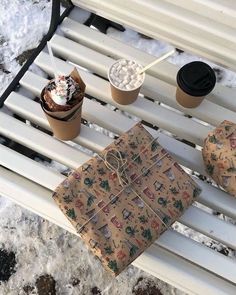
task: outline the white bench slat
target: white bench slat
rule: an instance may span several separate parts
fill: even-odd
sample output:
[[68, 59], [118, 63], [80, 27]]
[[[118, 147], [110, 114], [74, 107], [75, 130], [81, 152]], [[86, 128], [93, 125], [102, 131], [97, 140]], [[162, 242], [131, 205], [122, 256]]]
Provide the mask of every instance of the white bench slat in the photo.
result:
[[234, 0], [194, 0], [194, 1], [202, 4], [213, 9], [219, 10], [220, 12], [225, 13], [234, 17], [236, 17], [235, 8], [236, 10], [236, 5]]
[[[180, 285], [174, 280], [174, 275], [178, 278], [188, 278], [188, 282], [185, 283], [186, 288], [190, 288], [194, 285], [201, 283], [200, 289], [208, 293], [205, 294], [223, 295], [227, 290], [228, 294], [234, 294], [233, 292], [235, 287], [231, 284], [224, 280], [219, 278], [212, 274], [185, 260], [156, 245], [152, 245], [137, 259], [135, 260], [133, 264], [154, 275], [161, 274], [163, 278], [166, 277], [172, 278], [171, 283], [177, 287]], [[73, 233], [76, 233], [67, 219], [57, 206], [51, 197], [49, 191], [42, 187], [12, 172], [0, 167], [0, 193], [22, 206], [24, 202], [24, 207], [30, 210], [56, 224]], [[200, 246], [204, 249], [210, 250], [202, 246]], [[203, 293], [195, 293], [199, 295]]]
[[[87, 120], [93, 122], [115, 133], [120, 134], [127, 131], [129, 129], [134, 125], [134, 121], [116, 112], [113, 112], [97, 103], [88, 100], [86, 101], [92, 103], [88, 106], [88, 110], [83, 109], [83, 117], [85, 116]], [[157, 133], [154, 129], [147, 128], [150, 133], [154, 136], [159, 135], [159, 142], [183, 165], [204, 175], [206, 174], [203, 164], [201, 153], [197, 150], [172, 138], [161, 133]], [[207, 206], [235, 219], [236, 217], [236, 200], [224, 192], [208, 184], [201, 181], [196, 178], [196, 180], [203, 190], [203, 192], [199, 198], [199, 201]], [[35, 96], [39, 94], [41, 90], [47, 82], [47, 80], [28, 71], [21, 81], [21, 84], [29, 90], [33, 89]], [[19, 114], [25, 114], [24, 109], [28, 109], [24, 102], [24, 97], [21, 96], [21, 104], [15, 95], [11, 95], [5, 103], [12, 111], [20, 111]], [[39, 114], [36, 109], [33, 115], [33, 121]], [[101, 149], [108, 145], [107, 141], [101, 143]], [[35, 81], [40, 87], [37, 89], [31, 81]], [[33, 111], [36, 108], [32, 107]], [[43, 120], [46, 120], [45, 116]]]
[[53, 223], [58, 225], [71, 232], [73, 232], [73, 228], [69, 221], [62, 212], [56, 204], [51, 196], [51, 191], [11, 171], [7, 170], [0, 166], [0, 195], [5, 196], [14, 202], [27, 209], [44, 218], [45, 218]]
[[[146, 0], [145, 2], [141, 0], [133, 0], [132, 11], [136, 12], [138, 15], [142, 15], [153, 20], [157, 19], [160, 22], [164, 24], [170, 25], [185, 32], [191, 33], [195, 35], [201, 35], [203, 34], [207, 41], [209, 39], [217, 44], [232, 48], [236, 48], [231, 45], [236, 44], [236, 40], [234, 30], [232, 27], [217, 22], [192, 11], [189, 11], [184, 8], [179, 7], [177, 3], [173, 4], [167, 1], [159, 1], [158, 3], [154, 0]], [[127, 8], [130, 3], [129, 1], [124, 1], [122, 8]], [[119, 5], [119, 0], [113, 0], [114, 6]]]
[[[73, 2], [81, 7], [95, 12], [100, 15], [110, 19], [118, 23], [124, 24], [133, 28], [137, 31], [141, 31], [143, 33], [156, 39], [160, 39], [176, 45], [176, 46], [203, 56], [232, 69], [236, 69], [236, 59], [233, 48], [228, 48], [222, 44], [217, 44], [213, 34], [210, 38], [210, 36], [206, 39], [200, 30], [199, 34], [193, 34], [190, 32], [163, 22], [154, 17], [153, 19], [148, 15], [146, 10], [138, 12], [133, 9], [136, 3], [124, 0], [121, 7], [119, 1], [116, 4], [114, 1], [110, 2], [101, 0], [99, 3], [95, 0], [77, 0]], [[124, 4], [132, 6], [132, 10], [126, 8]], [[160, 2], [156, 4], [157, 8]], [[225, 41], [227, 44], [227, 40], [225, 37]]]
[[[135, 123], [134, 121], [116, 112], [114, 112], [98, 103], [85, 98], [83, 104], [82, 117], [87, 120], [111, 131], [117, 134], [120, 134], [126, 130], [130, 129]], [[159, 136], [159, 142], [183, 165], [204, 175], [206, 174], [203, 164], [201, 153], [197, 150], [164, 134], [147, 127], [146, 128], [154, 137]], [[49, 124], [39, 105], [35, 102], [17, 93], [13, 92], [8, 98], [5, 103], [6, 106], [15, 113], [46, 129], [50, 130]], [[73, 141], [97, 152], [112, 142], [112, 139], [87, 127], [82, 124], [80, 135], [76, 138]], [[29, 71], [21, 81], [21, 85], [25, 87], [29, 90], [31, 90], [31, 85], [35, 95], [39, 95], [40, 91], [46, 84], [47, 80], [32, 73]], [[42, 87], [36, 90], [31, 81], [42, 81]], [[120, 122], [122, 122], [122, 127], [120, 127]]]
[[[53, 190], [57, 187], [58, 183], [62, 182], [65, 177], [58, 172], [48, 167], [48, 168], [37, 162], [32, 160], [25, 156], [7, 147], [0, 144], [0, 165], [9, 169], [27, 178], [28, 179], [33, 181], [40, 185]], [[46, 180], [50, 179], [50, 181]]]
[[78, 150], [32, 127], [0, 111], [0, 133], [9, 138], [14, 140], [19, 143], [28, 147], [46, 156], [59, 162], [72, 168], [78, 168], [78, 158], [83, 162], [87, 161], [89, 158], [89, 156]]
[[230, 223], [223, 222], [218, 217], [212, 218], [214, 216], [196, 207], [193, 206], [189, 208], [179, 220], [183, 224], [197, 231], [199, 231], [203, 234], [224, 244], [231, 248], [236, 250], [236, 226]]
[[152, 245], [148, 250], [144, 252], [145, 256], [142, 255], [136, 259], [132, 264], [142, 269], [168, 283], [176, 287], [190, 295], [201, 295], [205, 294], [210, 295], [235, 295], [235, 285], [233, 285], [220, 278], [215, 276], [210, 272], [200, 268], [193, 264], [189, 266], [189, 262], [175, 255], [156, 245]]
[[169, 250], [178, 255], [188, 260], [191, 259], [192, 262], [202, 266], [204, 268], [224, 278], [225, 278], [234, 283], [236, 283], [236, 266], [235, 261], [224, 256], [218, 253], [213, 250], [207, 248], [203, 248], [202, 245], [172, 230], [167, 230], [162, 236], [161, 234], [160, 238], [155, 242], [160, 246], [164, 247]]
[[[170, 251], [175, 253], [183, 257], [188, 260], [193, 261], [198, 265], [205, 268], [210, 269], [214, 273], [234, 282], [235, 282], [235, 277], [236, 267], [233, 261], [227, 258], [222, 255], [215, 252], [202, 245], [195, 242], [170, 229], [162, 235], [156, 242], [156, 244], [162, 247], [166, 248]], [[24, 196], [23, 200], [19, 202], [22, 197], [20, 192], [18, 190], [17, 198], [18, 196], [18, 203], [24, 203], [24, 206], [34, 212], [50, 220], [53, 219], [53, 222], [67, 229], [76, 234], [74, 229], [65, 216], [61, 214], [60, 210], [54, 202], [50, 194], [46, 189], [44, 194], [40, 193], [39, 195], [39, 189], [42, 190], [36, 185], [32, 183], [29, 184], [31, 189], [34, 188], [33, 192], [39, 196], [38, 199], [34, 197], [32, 203], [32, 198], [28, 199], [30, 195], [26, 194], [24, 185], [28, 182], [24, 179], [25, 180], [17, 183], [20, 184], [20, 191], [24, 191]], [[7, 195], [8, 190], [4, 188], [5, 195]], [[12, 197], [16, 201], [15, 196], [11, 194], [11, 199]], [[42, 197], [40, 204], [41, 205], [37, 204]], [[224, 268], [228, 269], [222, 273]], [[4, 168], [0, 168], [1, 174], [3, 169]], [[203, 258], [208, 256], [208, 260]], [[196, 251], [191, 251], [191, 249], [198, 250]], [[10, 181], [11, 187], [13, 183]], [[15, 179], [11, 177], [10, 180]], [[15, 192], [15, 186], [13, 186], [14, 190]], [[8, 187], [9, 185], [9, 179], [8, 181]], [[19, 178], [23, 178], [18, 176], [17, 176]], [[41, 202], [44, 200], [44, 203]]]
[[[170, 132], [186, 139], [199, 145], [202, 145], [204, 139], [212, 128], [200, 124], [194, 121], [180, 115], [172, 111], [139, 97], [132, 105], [121, 105], [113, 101], [110, 91], [110, 86], [108, 82], [90, 73], [80, 70], [80, 74], [82, 78], [87, 85], [86, 88], [86, 93], [91, 95], [117, 107], [122, 110], [129, 112], [134, 115], [139, 117], [146, 121], [158, 126]], [[50, 63], [48, 54], [41, 52], [35, 61], [36, 64], [51, 75], [53, 75], [53, 72]], [[59, 70], [63, 73], [68, 74], [73, 70], [73, 66], [57, 58], [56, 63]], [[172, 122], [176, 122], [173, 126]]]
[[[225, 6], [227, 5], [229, 1], [224, 1], [220, 0], [221, 3], [217, 5], [216, 1], [197, 0], [189, 1], [182, 0], [178, 0], [177, 6], [178, 4], [178, 6], [209, 18], [215, 20], [213, 21], [219, 22], [232, 27], [236, 29], [236, 17], [235, 10], [233, 10], [233, 8], [227, 7]], [[177, 4], [175, 0], [165, 0], [169, 2], [173, 4]], [[234, 9], [236, 9], [236, 6], [234, 5]]]
[[[187, 109], [178, 104], [175, 98], [176, 87], [153, 77], [147, 74], [141, 92], [145, 95], [161, 102], [167, 105], [199, 119], [212, 125], [218, 125], [224, 120], [234, 121], [236, 117], [235, 113], [211, 102], [205, 99], [202, 104], [198, 108]], [[58, 35], [54, 35], [51, 41], [52, 48], [56, 54], [60, 56], [84, 67], [106, 78], [109, 67], [115, 60], [95, 51], [68, 39]]]
[[[133, 47], [90, 28], [74, 21], [69, 18], [66, 18], [60, 27], [64, 35], [81, 44], [87, 47], [116, 59], [121, 58], [134, 59], [141, 63], [145, 65], [153, 61], [155, 57], [143, 51], [137, 49]], [[228, 87], [223, 86], [217, 83], [212, 93], [207, 96], [207, 99], [232, 111], [236, 111], [236, 100], [233, 99], [234, 95], [234, 90]], [[147, 73], [159, 79], [171, 84], [176, 85], [176, 75], [178, 70], [177, 66], [166, 61], [162, 61], [162, 62], [154, 66], [147, 71]]]
[[[46, 167], [41, 164], [34, 161], [4, 146], [0, 145], [0, 149], [1, 155], [0, 164], [17, 173], [53, 191], [61, 181], [62, 182], [66, 177]], [[193, 206], [191, 206], [178, 221], [182, 223], [216, 240], [217, 240], [234, 249], [236, 249], [236, 228], [232, 225], [225, 222], [221, 220], [216, 217], [206, 213], [204, 211]], [[78, 166], [84, 163], [78, 160]], [[223, 232], [226, 231], [227, 235]]]
[[236, 201], [235, 197], [230, 196], [229, 194], [207, 183], [202, 181], [195, 177], [194, 178], [195, 182], [201, 187], [202, 191], [202, 192], [198, 198], [197, 201], [214, 210], [221, 213], [234, 219], [236, 218]]
[[[51, 130], [48, 122], [43, 111], [42, 110], [39, 103], [37, 103], [13, 91], [9, 96], [5, 103], [6, 106], [15, 113], [24, 118], [48, 130]], [[73, 140], [74, 142], [79, 144], [83, 146], [96, 152], [100, 151], [103, 146], [107, 145], [111, 142], [108, 137], [82, 124], [81, 129], [80, 135]], [[83, 103], [83, 109], [86, 108], [86, 102]], [[87, 108], [91, 105], [89, 104]], [[90, 100], [85, 100], [88, 101]]]

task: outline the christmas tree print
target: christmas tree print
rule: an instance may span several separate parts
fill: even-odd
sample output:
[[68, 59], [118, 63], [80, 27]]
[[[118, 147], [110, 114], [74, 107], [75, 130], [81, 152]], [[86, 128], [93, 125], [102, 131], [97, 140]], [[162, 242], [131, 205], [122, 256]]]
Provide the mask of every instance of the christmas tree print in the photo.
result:
[[108, 267], [115, 273], [119, 272], [118, 271], [118, 268], [116, 260], [112, 260], [108, 262]]
[[164, 197], [159, 197], [161, 198], [158, 198], [158, 202], [161, 206], [162, 204], [162, 207], [166, 207], [168, 202], [167, 199], [162, 198]]
[[170, 217], [166, 215], [167, 216], [164, 216], [162, 220], [165, 225], [169, 225], [168, 224], [171, 219]]
[[93, 184], [93, 180], [89, 178], [85, 178], [84, 183], [86, 186], [91, 187]]
[[153, 152], [157, 150], [159, 145], [156, 141], [154, 141], [151, 146], [151, 151]]
[[216, 154], [212, 153], [211, 154], [211, 160], [216, 161], [217, 159], [217, 158]]
[[133, 257], [139, 249], [137, 246], [133, 245], [130, 247], [130, 249], [129, 253], [130, 257]]
[[138, 231], [134, 228], [136, 227], [127, 226], [129, 227], [126, 227], [125, 232], [126, 230], [126, 233], [132, 237], [134, 237], [136, 232]]
[[214, 169], [214, 165], [210, 164], [207, 164], [206, 167], [206, 169], [209, 174], [209, 175], [213, 175]]
[[176, 200], [174, 203], [174, 207], [180, 211], [182, 212], [184, 209], [183, 205], [181, 200]]
[[90, 207], [94, 202], [96, 198], [96, 197], [91, 194], [90, 194], [87, 200], [87, 206]]
[[148, 222], [148, 220], [146, 216], [145, 215], [141, 215], [140, 217], [139, 215], [139, 219], [142, 224], [144, 224]]
[[72, 220], [76, 220], [76, 215], [74, 209], [73, 208], [71, 209], [67, 209], [66, 213], [68, 217], [72, 219]]
[[107, 191], [110, 191], [110, 188], [108, 180], [103, 180], [100, 182], [100, 186]]
[[142, 235], [143, 237], [150, 241], [152, 240], [152, 237], [150, 229], [145, 229], [144, 231], [143, 229]]
[[72, 202], [73, 200], [73, 196], [69, 195], [65, 195], [63, 198], [63, 200], [66, 202], [64, 203], [68, 203], [67, 204]]
[[216, 144], [218, 141], [215, 136], [216, 135], [211, 135], [213, 136], [209, 136], [209, 142]]
[[112, 246], [108, 246], [104, 248], [105, 252], [105, 253], [109, 255], [114, 253], [111, 247]]

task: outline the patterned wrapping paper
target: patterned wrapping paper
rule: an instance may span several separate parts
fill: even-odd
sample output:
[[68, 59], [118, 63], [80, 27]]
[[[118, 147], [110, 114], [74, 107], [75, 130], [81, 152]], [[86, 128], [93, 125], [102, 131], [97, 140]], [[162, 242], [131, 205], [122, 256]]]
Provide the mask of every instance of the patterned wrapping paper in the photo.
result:
[[[99, 258], [106, 269], [117, 275], [136, 258], [149, 246], [189, 207], [201, 191], [193, 180], [184, 171], [145, 129], [142, 125], [139, 123], [121, 136], [105, 149], [100, 155], [104, 157], [105, 153], [112, 148], [117, 149], [128, 164], [126, 171], [129, 181], [135, 181], [123, 191], [116, 173], [108, 169], [102, 160], [97, 157], [92, 158], [74, 172], [60, 184], [53, 194], [53, 198], [70, 221], [77, 230], [87, 222], [80, 234], [94, 254]], [[96, 214], [104, 205], [112, 199], [112, 202]], [[133, 193], [132, 189], [141, 196], [144, 202]], [[155, 212], [148, 207], [149, 205]], [[153, 164], [154, 166], [148, 169]]]
[[234, 196], [236, 196], [236, 124], [228, 121], [223, 121], [216, 129], [209, 133], [208, 137], [205, 140], [203, 150], [202, 152], [207, 172], [216, 183], [222, 187], [229, 193]]

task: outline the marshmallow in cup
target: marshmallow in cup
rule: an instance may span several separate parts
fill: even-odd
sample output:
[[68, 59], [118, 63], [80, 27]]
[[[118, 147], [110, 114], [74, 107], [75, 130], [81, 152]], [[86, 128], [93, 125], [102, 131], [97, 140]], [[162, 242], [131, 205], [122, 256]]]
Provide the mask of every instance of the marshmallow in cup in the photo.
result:
[[143, 67], [135, 61], [131, 60], [121, 59], [112, 64], [109, 70], [108, 75], [111, 87], [112, 98], [117, 102], [124, 105], [132, 103], [136, 100], [145, 77], [145, 73], [139, 74]]

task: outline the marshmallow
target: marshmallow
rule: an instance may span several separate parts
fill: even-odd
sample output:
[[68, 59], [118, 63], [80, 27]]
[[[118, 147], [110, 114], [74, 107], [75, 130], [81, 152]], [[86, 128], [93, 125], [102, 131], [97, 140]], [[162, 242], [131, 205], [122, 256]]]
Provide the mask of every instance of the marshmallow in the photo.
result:
[[121, 60], [120, 63], [122, 66], [127, 65], [127, 61], [125, 60]]
[[133, 61], [131, 61], [123, 59], [117, 62], [113, 65], [112, 66], [110, 70], [110, 75], [109, 77], [111, 81], [114, 85], [120, 89], [125, 90], [130, 90], [135, 89], [141, 85], [143, 81], [143, 75], [145, 74], [138, 74], [138, 73], [142, 68], [142, 66]]

